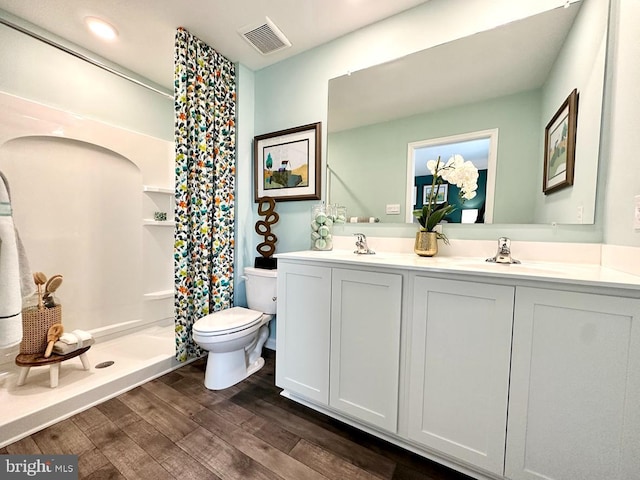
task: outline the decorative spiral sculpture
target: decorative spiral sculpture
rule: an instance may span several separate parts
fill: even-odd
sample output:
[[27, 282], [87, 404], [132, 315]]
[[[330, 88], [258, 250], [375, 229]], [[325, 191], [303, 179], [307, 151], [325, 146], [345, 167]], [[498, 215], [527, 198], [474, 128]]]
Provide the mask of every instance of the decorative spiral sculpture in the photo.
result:
[[257, 245], [256, 249], [260, 255], [265, 258], [269, 258], [275, 253], [275, 244], [277, 240], [276, 235], [271, 232], [271, 226], [279, 221], [279, 215], [274, 211], [275, 207], [275, 200], [271, 197], [262, 197], [258, 199], [258, 214], [266, 219], [257, 221], [255, 225], [255, 229], [256, 233], [264, 237], [264, 241]]

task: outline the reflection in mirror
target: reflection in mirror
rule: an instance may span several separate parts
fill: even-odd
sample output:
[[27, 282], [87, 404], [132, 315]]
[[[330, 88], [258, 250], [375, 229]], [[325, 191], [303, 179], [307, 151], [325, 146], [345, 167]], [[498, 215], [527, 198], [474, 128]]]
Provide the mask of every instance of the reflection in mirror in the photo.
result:
[[[473, 131], [499, 130], [496, 165], [486, 173], [495, 177], [493, 223], [507, 224], [556, 223], [593, 223], [594, 219], [608, 12], [608, 0], [583, 0], [565, 8], [558, 8], [392, 61], [330, 80], [329, 95], [327, 161], [327, 201], [347, 206], [348, 216], [373, 216], [386, 223], [404, 223], [410, 220], [411, 182], [406, 166], [409, 145], [418, 141], [454, 136]], [[544, 128], [574, 87], [579, 93], [574, 186], [544, 196], [542, 190]]]
[[440, 158], [445, 164], [453, 155], [460, 155], [467, 161], [471, 161], [478, 170], [479, 176], [475, 198], [464, 202], [459, 197], [459, 189], [454, 185], [448, 185], [444, 201], [457, 207], [451, 214], [444, 218], [447, 223], [492, 223], [495, 176], [495, 167], [497, 154], [498, 130], [490, 130], [410, 143], [407, 161], [407, 197], [406, 204], [407, 214], [406, 223], [416, 222], [412, 211], [422, 208], [426, 198], [425, 194], [432, 184], [433, 178], [426, 165], [429, 160]]

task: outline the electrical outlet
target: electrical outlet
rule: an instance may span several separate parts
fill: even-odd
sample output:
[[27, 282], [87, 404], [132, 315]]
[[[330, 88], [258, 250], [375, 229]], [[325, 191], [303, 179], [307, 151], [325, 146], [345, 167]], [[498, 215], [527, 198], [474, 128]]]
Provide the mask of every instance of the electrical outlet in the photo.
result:
[[640, 230], [640, 195], [636, 195], [634, 198], [634, 229], [639, 230]]
[[393, 215], [394, 215], [400, 214], [400, 204], [387, 204], [386, 207], [386, 214]]

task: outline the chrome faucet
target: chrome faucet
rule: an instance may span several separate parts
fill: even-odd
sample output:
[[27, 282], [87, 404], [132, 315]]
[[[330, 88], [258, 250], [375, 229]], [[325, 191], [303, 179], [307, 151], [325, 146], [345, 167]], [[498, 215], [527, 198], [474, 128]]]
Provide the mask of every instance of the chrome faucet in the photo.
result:
[[370, 249], [367, 244], [366, 236], [361, 233], [353, 233], [357, 237], [355, 245], [356, 245], [356, 249], [353, 253], [360, 255], [366, 255], [375, 254], [375, 252]]
[[511, 242], [509, 238], [505, 237], [500, 237], [498, 240], [498, 249], [496, 255], [493, 257], [487, 258], [486, 261], [489, 262], [507, 264], [519, 264], [520, 261], [513, 259], [511, 255], [510, 244]]

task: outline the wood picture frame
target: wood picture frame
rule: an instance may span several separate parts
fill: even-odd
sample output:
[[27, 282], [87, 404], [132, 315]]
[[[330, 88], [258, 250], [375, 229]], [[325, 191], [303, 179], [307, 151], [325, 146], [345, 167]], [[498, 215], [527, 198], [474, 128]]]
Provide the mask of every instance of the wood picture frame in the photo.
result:
[[574, 180], [576, 131], [577, 125], [578, 91], [574, 89], [560, 107], [545, 128], [545, 141], [543, 183], [543, 191], [545, 195], [572, 185]]
[[278, 131], [254, 137], [254, 202], [258, 202], [260, 198], [267, 196], [272, 197], [275, 201], [320, 200], [321, 176], [321, 122], [310, 124]]

